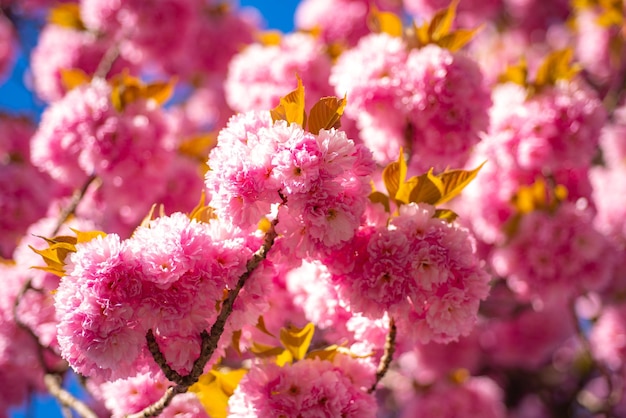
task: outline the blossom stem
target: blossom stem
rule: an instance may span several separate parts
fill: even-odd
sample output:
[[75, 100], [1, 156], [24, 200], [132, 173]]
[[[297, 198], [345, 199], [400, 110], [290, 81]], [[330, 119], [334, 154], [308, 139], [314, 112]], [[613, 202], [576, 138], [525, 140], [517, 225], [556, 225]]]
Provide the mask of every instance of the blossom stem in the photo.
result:
[[378, 368], [376, 372], [376, 377], [375, 381], [371, 387], [369, 388], [368, 393], [373, 393], [381, 379], [384, 377], [388, 370], [394, 355], [397, 330], [395, 322], [392, 316], [389, 320], [389, 331], [386, 340], [384, 348], [384, 353], [380, 361]]
[[[248, 279], [255, 270], [265, 259], [274, 242], [277, 235], [275, 227], [279, 220], [275, 219], [272, 223], [270, 229], [265, 235], [264, 241], [260, 249], [256, 251], [246, 265], [246, 270], [239, 278], [236, 286], [230, 290], [222, 305], [217, 318], [209, 332], [202, 331], [201, 353], [194, 363], [191, 372], [185, 376], [181, 376], [176, 372], [172, 370], [176, 375], [171, 374], [174, 378], [175, 386], [170, 386], [159, 400], [138, 413], [127, 415], [127, 418], [136, 418], [158, 416], [171, 402], [176, 395], [187, 392], [190, 386], [196, 383], [202, 374], [205, 366], [209, 361], [217, 348], [219, 340], [224, 331], [226, 322], [231, 314], [235, 300]], [[155, 339], [156, 349], [152, 348], [150, 350], [155, 360], [167, 376], [166, 370], [171, 370], [164, 357], [160, 352]], [[147, 336], [148, 344], [150, 345], [149, 334], [154, 340], [154, 336], [150, 330]], [[159, 353], [155, 357], [153, 350]]]

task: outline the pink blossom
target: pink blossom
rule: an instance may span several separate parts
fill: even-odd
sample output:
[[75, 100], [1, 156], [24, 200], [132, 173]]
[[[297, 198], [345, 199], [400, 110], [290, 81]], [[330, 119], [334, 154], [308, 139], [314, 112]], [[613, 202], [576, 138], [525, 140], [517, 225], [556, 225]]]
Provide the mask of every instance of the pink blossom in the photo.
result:
[[120, 41], [120, 52], [123, 57], [131, 62], [142, 63], [149, 59], [159, 63], [167, 62], [176, 57], [175, 52], [183, 45], [187, 44], [191, 31], [191, 22], [194, 16], [200, 13], [200, 2], [196, 0], [156, 0], [149, 2], [134, 0], [130, 0], [111, 2], [99, 0], [81, 0], [80, 5], [81, 16], [86, 27], [90, 30], [102, 33]]
[[626, 315], [626, 305], [621, 304], [606, 306], [592, 329], [589, 337], [593, 353], [595, 358], [604, 362], [611, 370], [624, 370], [624, 361], [626, 353], [626, 329], [624, 319]]
[[[462, 1], [458, 3], [457, 11], [456, 24], [460, 27], [470, 27], [477, 26], [488, 20], [494, 19], [502, 7], [503, 0], [490, 0], [486, 2], [470, 1]], [[432, 19], [435, 13], [450, 6], [450, 2], [443, 0], [405, 0], [404, 5], [407, 12], [412, 15], [421, 19]]]
[[602, 128], [606, 120], [606, 113], [600, 101], [594, 92], [580, 81], [558, 83], [527, 100], [527, 92], [520, 86], [510, 83], [495, 87], [493, 94], [493, 105], [491, 109], [491, 126], [487, 139], [490, 156], [495, 157], [496, 162], [505, 167], [556, 173], [565, 169], [588, 168], [598, 145], [598, 140]]
[[491, 262], [496, 273], [506, 278], [510, 288], [521, 297], [526, 299], [547, 298], [554, 293], [576, 295], [589, 290], [599, 290], [606, 286], [611, 278], [612, 269], [615, 262], [615, 256], [608, 240], [594, 228], [590, 214], [576, 208], [573, 204], [563, 203], [554, 215], [545, 211], [537, 210], [522, 216], [515, 233], [507, 243], [494, 249]]
[[306, 359], [280, 367], [271, 363], [254, 366], [242, 380], [229, 401], [229, 417], [265, 417], [282, 415], [287, 416], [317, 417], [321, 416], [334, 417], [374, 417], [376, 413], [376, 402], [373, 396], [360, 389], [361, 382], [354, 381], [340, 368], [327, 361]]
[[404, 406], [401, 417], [406, 418], [420, 416], [428, 416], [446, 418], [478, 417], [501, 418], [507, 417], [502, 390], [494, 381], [487, 377], [472, 377], [462, 383], [458, 384], [440, 381], [428, 389], [424, 394], [416, 395], [414, 399]]
[[[380, 10], [400, 12], [397, 2], [393, 0], [378, 0], [374, 1], [356, 0], [304, 0], [299, 3], [295, 13], [295, 19], [296, 27], [303, 30], [319, 30], [321, 39], [325, 44], [344, 46], [354, 46], [360, 38], [370, 33], [367, 24], [367, 18], [371, 10], [371, 5], [375, 5]], [[341, 10], [341, 19], [337, 19], [335, 14]]]
[[461, 335], [467, 335], [473, 327], [476, 317], [479, 301], [487, 297], [488, 289], [488, 277], [481, 268], [467, 230], [432, 217], [434, 209], [427, 205], [410, 204], [401, 208], [400, 216], [391, 221], [389, 227], [379, 227], [361, 228], [353, 241], [346, 246], [346, 251], [355, 258], [354, 268], [344, 273], [337, 271], [332, 278], [343, 298], [349, 301], [351, 309], [372, 318], [379, 318], [386, 312], [397, 321], [399, 334], [409, 335], [424, 343], [429, 341], [446, 342], [455, 340]]
[[0, 17], [0, 80], [2, 80], [12, 66], [15, 53], [15, 42], [14, 35], [15, 37], [13, 26], [9, 20], [2, 14]]
[[126, 376], [132, 374], [133, 366], [139, 355], [145, 338], [136, 309], [141, 300], [142, 286], [140, 272], [126, 244], [115, 235], [109, 235], [104, 238], [100, 237], [78, 246], [78, 251], [70, 255], [65, 277], [60, 283], [58, 291], [55, 295], [55, 306], [59, 320], [58, 337], [62, 355], [76, 371], [88, 376], [99, 376], [103, 378]]
[[[38, 39], [38, 42], [31, 55], [31, 68], [35, 92], [39, 97], [47, 102], [51, 102], [61, 99], [67, 91], [63, 83], [61, 74], [63, 70], [79, 69], [89, 75], [93, 75], [96, 71], [100, 62], [113, 44], [111, 40], [87, 31], [81, 31], [59, 26], [53, 24], [49, 24], [44, 27]], [[120, 72], [122, 68], [128, 68], [130, 63], [123, 59], [117, 59], [108, 75], [112, 76]]]
[[31, 142], [31, 156], [33, 163], [56, 180], [74, 188], [81, 188], [90, 175], [96, 175], [102, 182], [93, 199], [101, 201], [100, 211], [107, 209], [122, 216], [127, 224], [137, 224], [149, 209], [155, 198], [162, 193], [166, 184], [164, 174], [169, 169], [171, 140], [169, 136], [169, 127], [162, 111], [154, 101], [141, 99], [128, 104], [121, 113], [113, 105], [111, 97], [112, 87], [101, 79], [94, 79], [91, 83], [75, 88], [64, 97], [47, 108], [42, 117], [42, 121]]
[[[160, 399], [170, 383], [160, 371], [157, 375], [141, 370], [139, 373], [126, 379], [120, 379], [103, 383], [93, 390], [97, 397], [103, 401], [107, 409], [112, 413], [112, 417], [119, 418], [142, 410]], [[208, 416], [195, 394], [187, 393], [175, 397], [170, 405], [160, 415], [165, 417], [194, 418], [204, 418]]]
[[356, 118], [363, 142], [373, 150], [376, 161], [385, 164], [395, 160], [401, 146], [411, 151], [410, 171], [423, 172], [434, 166], [436, 170], [442, 170], [447, 166], [464, 164], [472, 147], [480, 141], [479, 134], [487, 129], [490, 100], [482, 74], [476, 62], [466, 56], [432, 45], [409, 50], [402, 40], [385, 34], [364, 36], [356, 47], [341, 55], [333, 70], [330, 80], [339, 95], [346, 93], [351, 98], [345, 113]]
[[234, 56], [229, 65], [228, 75], [224, 85], [227, 102], [232, 109], [241, 112], [253, 110], [266, 110], [274, 108], [282, 97], [294, 89], [297, 74], [303, 80], [308, 104], [306, 108], [310, 108], [315, 101], [322, 97], [331, 95], [332, 90], [328, 82], [331, 64], [330, 58], [325, 52], [322, 44], [311, 35], [300, 33], [293, 33], [284, 36], [279, 45], [264, 46], [259, 44], [252, 44], [238, 54]]
[[[485, 360], [492, 364], [502, 367], [536, 370], [550, 363], [557, 348], [564, 344], [566, 340], [574, 335], [575, 328], [568, 313], [569, 309], [568, 301], [561, 298], [555, 298], [544, 303], [542, 310], [537, 310], [527, 307], [519, 312], [493, 319], [481, 325], [479, 334], [480, 344], [485, 354]], [[516, 303], [509, 300], [511, 304]]]

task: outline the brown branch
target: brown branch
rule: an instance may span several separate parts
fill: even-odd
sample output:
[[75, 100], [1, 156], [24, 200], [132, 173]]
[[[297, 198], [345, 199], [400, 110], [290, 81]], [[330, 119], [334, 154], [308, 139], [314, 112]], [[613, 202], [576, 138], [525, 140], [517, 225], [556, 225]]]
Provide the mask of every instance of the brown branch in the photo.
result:
[[68, 407], [74, 410], [81, 418], [98, 418], [97, 414], [92, 411], [88, 406], [76, 398], [64, 389], [61, 387], [61, 378], [56, 375], [48, 374], [44, 376], [44, 383], [50, 394], [56, 398], [60, 402], [62, 406]]
[[[176, 375], [172, 375], [177, 385], [169, 387], [160, 400], [137, 413], [127, 415], [127, 418], [140, 418], [158, 416], [171, 402], [176, 395], [187, 392], [190, 386], [196, 383], [203, 373], [204, 368], [211, 358], [217, 347], [220, 338], [223, 333], [226, 322], [231, 314], [235, 300], [248, 279], [255, 270], [265, 259], [274, 242], [277, 235], [275, 229], [278, 220], [272, 221], [270, 230], [266, 234], [261, 248], [255, 252], [246, 265], [246, 271], [239, 278], [235, 287], [229, 291], [227, 297], [223, 302], [217, 318], [211, 328], [210, 332], [202, 331], [201, 353], [194, 363], [191, 372], [187, 375], [182, 377], [176, 372], [172, 370]], [[171, 369], [159, 349], [155, 339], [156, 350], [154, 351], [159, 353], [155, 356], [153, 352], [154, 347], [150, 350], [155, 360], [165, 374], [165, 369]], [[154, 336], [150, 330], [148, 334]]]
[[153, 332], [151, 328], [147, 333], [146, 337], [148, 348], [153, 358], [160, 367], [167, 379], [178, 384], [182, 384], [182, 376], [175, 370], [171, 368], [167, 362], [163, 353], [161, 352]]
[[621, 395], [621, 388], [616, 388], [611, 377], [611, 373], [605, 365], [594, 357], [589, 339], [582, 328], [578, 317], [576, 313], [575, 305], [575, 301], [572, 300], [569, 305], [569, 310], [572, 317], [578, 338], [581, 343], [585, 353], [596, 367], [602, 377], [606, 382], [608, 395], [603, 403], [604, 405], [598, 410], [591, 412], [600, 413], [604, 413], [605, 418], [611, 418], [615, 417], [613, 410], [613, 406], [615, 406], [620, 399]]
[[80, 189], [75, 190], [69, 203], [60, 214], [56, 224], [55, 228], [50, 236], [55, 236], [59, 231], [63, 225], [68, 219], [76, 210], [80, 202], [86, 193], [89, 186], [98, 178], [94, 173], [88, 177], [86, 181]]
[[394, 319], [390, 317], [389, 322], [389, 332], [387, 336], [384, 348], [384, 353], [381, 359], [378, 367], [376, 373], [376, 377], [375, 381], [371, 387], [369, 388], [368, 393], [373, 393], [381, 379], [384, 377], [388, 370], [394, 355], [397, 330], [396, 325]]
[[95, 72], [94, 73], [94, 78], [106, 78], [120, 54], [119, 48], [115, 44], [108, 48], [104, 55], [101, 59]]

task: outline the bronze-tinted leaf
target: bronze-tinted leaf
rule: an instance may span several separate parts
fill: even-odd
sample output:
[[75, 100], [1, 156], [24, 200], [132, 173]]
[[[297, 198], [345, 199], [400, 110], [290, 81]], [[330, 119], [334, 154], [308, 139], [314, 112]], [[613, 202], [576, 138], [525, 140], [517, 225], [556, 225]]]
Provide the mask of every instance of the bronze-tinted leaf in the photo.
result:
[[443, 185], [442, 196], [435, 204], [441, 204], [450, 200], [459, 194], [476, 176], [485, 163], [484, 161], [482, 164], [473, 170], [453, 170], [447, 171], [437, 176], [441, 181]]
[[289, 124], [296, 123], [304, 128], [306, 120], [305, 107], [305, 96], [304, 87], [301, 79], [297, 76], [298, 85], [296, 89], [280, 99], [280, 104], [270, 111], [273, 122], [280, 120], [286, 120]]
[[339, 99], [336, 97], [324, 97], [317, 102], [311, 109], [309, 113], [307, 130], [313, 134], [317, 135], [321, 129], [327, 130], [332, 128], [336, 128], [340, 127], [340, 120], [347, 102], [345, 98]]
[[371, 31], [375, 33], [385, 33], [394, 37], [401, 37], [403, 33], [403, 25], [400, 17], [390, 12], [380, 11], [374, 6], [372, 6], [367, 22]]

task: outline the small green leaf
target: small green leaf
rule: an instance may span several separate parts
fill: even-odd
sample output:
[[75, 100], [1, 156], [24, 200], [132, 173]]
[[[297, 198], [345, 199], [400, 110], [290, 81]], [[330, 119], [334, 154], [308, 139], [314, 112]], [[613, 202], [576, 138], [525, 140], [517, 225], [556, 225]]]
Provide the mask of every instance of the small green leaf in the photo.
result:
[[315, 327], [313, 323], [309, 323], [301, 329], [294, 327], [282, 328], [280, 334], [280, 340], [283, 345], [292, 355], [295, 360], [300, 360], [304, 358], [311, 342], [314, 333]]

